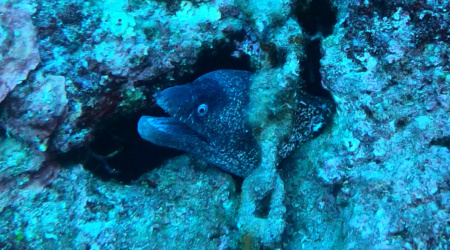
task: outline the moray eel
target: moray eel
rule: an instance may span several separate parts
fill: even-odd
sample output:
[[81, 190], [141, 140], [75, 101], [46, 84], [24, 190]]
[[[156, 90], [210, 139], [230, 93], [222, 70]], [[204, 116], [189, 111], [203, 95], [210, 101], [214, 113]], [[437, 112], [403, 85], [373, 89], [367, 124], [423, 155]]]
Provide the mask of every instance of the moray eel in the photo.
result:
[[[191, 83], [184, 85], [172, 87], [154, 95], [156, 103], [172, 117], [160, 117], [142, 116], [138, 123], [138, 132], [142, 138], [157, 145], [181, 150], [194, 155], [230, 173], [244, 177], [248, 176], [259, 164], [260, 158], [260, 151], [252, 129], [249, 124], [248, 108], [250, 100], [249, 93], [252, 77], [250, 72], [238, 70], [217, 70], [201, 76]], [[284, 158], [299, 142], [303, 142], [313, 136], [332, 114], [331, 101], [325, 101], [320, 98], [303, 95], [299, 95], [295, 123], [291, 138], [279, 152]]]

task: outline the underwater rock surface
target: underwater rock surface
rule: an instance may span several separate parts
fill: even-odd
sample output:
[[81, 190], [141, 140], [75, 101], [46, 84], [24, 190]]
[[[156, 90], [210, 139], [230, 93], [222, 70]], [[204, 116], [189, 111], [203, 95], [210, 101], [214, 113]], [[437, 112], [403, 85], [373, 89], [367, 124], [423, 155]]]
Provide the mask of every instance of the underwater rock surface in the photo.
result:
[[337, 1], [339, 18], [332, 35], [323, 40], [324, 56], [321, 61], [324, 86], [332, 93], [338, 108], [331, 131], [304, 145], [289, 164], [294, 171], [285, 171], [286, 189], [295, 191], [288, 195], [288, 216], [294, 221], [287, 230], [293, 233], [290, 245], [293, 249], [301, 243], [305, 249], [447, 249], [449, 244], [450, 172], [450, 100], [449, 27], [448, 11], [450, 6], [447, 1], [409, 1], [407, 5], [399, 1], [391, 1], [378, 5], [373, 1], [362, 3], [355, 1]]
[[[44, 189], [38, 182], [33, 182], [20, 189], [3, 190], [0, 205], [0, 219], [5, 226], [0, 229], [0, 240], [2, 248], [13, 249], [25, 248], [68, 249], [88, 248], [107, 249], [127, 248], [158, 249], [162, 247], [169, 249], [184, 248], [188, 247], [213, 249], [223, 244], [236, 250], [239, 236], [234, 225], [234, 216], [238, 201], [232, 177], [211, 167], [202, 172], [195, 169], [185, 155], [168, 162], [158, 170], [144, 176], [131, 186], [110, 182], [103, 182], [93, 177], [80, 166], [73, 166], [61, 172], [58, 179], [52, 183], [51, 187]], [[8, 197], [3, 196], [7, 190]], [[5, 204], [6, 199], [11, 202]]]
[[[130, 248], [157, 249], [371, 249], [448, 249], [450, 234], [450, 57], [450, 3], [446, 1], [279, 0], [149, 1], [120, 0], [90, 1], [4, 0], [0, 6], [0, 202], [0, 249], [36, 249], [81, 248], [104, 249]], [[138, 163], [149, 171], [132, 182], [125, 184], [93, 174], [86, 169], [84, 156], [70, 158], [80, 148], [94, 155], [89, 147], [101, 122], [119, 120], [123, 116], [140, 116], [157, 109], [151, 95], [164, 89], [189, 82], [206, 73], [219, 69], [235, 69], [251, 71], [255, 78], [250, 90], [250, 124], [258, 129], [257, 141], [262, 155], [258, 168], [242, 181], [191, 156], [183, 155], [151, 169], [152, 158]], [[292, 112], [297, 90], [313, 92], [336, 102], [336, 115], [320, 136], [304, 144], [285, 160], [279, 161], [282, 144], [288, 142], [294, 120]], [[119, 148], [98, 158], [105, 162], [128, 148]]]

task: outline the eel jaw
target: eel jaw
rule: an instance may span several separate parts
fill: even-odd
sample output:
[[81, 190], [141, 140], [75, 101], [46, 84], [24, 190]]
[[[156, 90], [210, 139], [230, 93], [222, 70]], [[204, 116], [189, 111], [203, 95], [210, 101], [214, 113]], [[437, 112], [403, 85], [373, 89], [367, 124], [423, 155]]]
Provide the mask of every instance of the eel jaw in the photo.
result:
[[172, 148], [184, 151], [191, 149], [193, 150], [199, 147], [208, 147], [208, 144], [204, 138], [186, 125], [184, 123], [173, 117], [159, 117], [143, 116], [139, 119], [138, 126], [138, 133], [143, 139], [160, 146]]

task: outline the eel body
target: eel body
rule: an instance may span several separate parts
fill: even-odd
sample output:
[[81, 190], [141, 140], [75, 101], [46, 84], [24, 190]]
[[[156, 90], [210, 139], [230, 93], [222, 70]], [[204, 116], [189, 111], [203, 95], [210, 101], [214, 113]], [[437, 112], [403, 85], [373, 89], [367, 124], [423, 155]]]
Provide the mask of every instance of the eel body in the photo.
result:
[[[254, 130], [249, 123], [249, 115], [250, 89], [252, 81], [252, 74], [246, 71], [236, 70], [217, 70], [201, 76], [191, 83], [184, 85], [172, 87], [154, 95], [157, 104], [168, 113], [171, 117], [160, 117], [142, 116], [138, 123], [138, 132], [143, 139], [158, 145], [184, 151], [194, 155], [230, 173], [244, 177], [248, 176], [259, 164], [261, 154], [254, 134]], [[280, 151], [280, 156], [285, 157], [296, 145], [309, 139], [329, 120], [333, 111], [333, 105], [331, 101], [320, 98], [298, 93], [295, 114], [295, 122], [290, 139]]]

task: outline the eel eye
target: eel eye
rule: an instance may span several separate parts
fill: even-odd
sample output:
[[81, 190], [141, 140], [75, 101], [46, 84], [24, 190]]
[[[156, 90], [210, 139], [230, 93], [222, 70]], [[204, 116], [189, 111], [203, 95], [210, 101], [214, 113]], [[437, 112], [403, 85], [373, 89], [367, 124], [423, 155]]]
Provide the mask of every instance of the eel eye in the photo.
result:
[[198, 106], [197, 109], [197, 113], [199, 116], [203, 116], [207, 114], [208, 109], [208, 105], [206, 104], [202, 104]]

